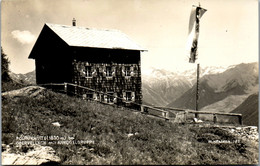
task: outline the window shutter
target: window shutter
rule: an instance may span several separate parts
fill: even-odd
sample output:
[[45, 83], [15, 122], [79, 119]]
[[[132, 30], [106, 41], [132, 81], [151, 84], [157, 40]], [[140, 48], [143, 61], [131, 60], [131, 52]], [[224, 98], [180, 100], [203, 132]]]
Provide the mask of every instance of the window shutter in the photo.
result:
[[113, 102], [116, 103], [117, 103], [117, 93], [114, 93], [114, 97]]
[[130, 68], [131, 73], [133, 70], [134, 72], [134, 67], [132, 65]]
[[123, 99], [126, 100], [126, 92], [123, 92]]
[[104, 100], [107, 104], [107, 95], [104, 95]]
[[125, 76], [125, 68], [126, 67], [122, 66], [122, 75]]
[[96, 77], [97, 76], [97, 72], [96, 69], [93, 69], [92, 76]]
[[112, 68], [112, 76], [115, 77], [116, 73], [116, 67], [114, 65]]
[[77, 64], [75, 65], [78, 72], [79, 70], [80, 72], [80, 64], [79, 63], [75, 63]]
[[97, 100], [97, 93], [94, 93], [93, 95], [93, 99], [96, 100]]
[[105, 78], [106, 74], [106, 68], [107, 67], [103, 66], [103, 75]]
[[98, 74], [96, 75], [100, 76], [104, 76], [102, 74], [103, 69], [100, 65], [98, 68]]
[[135, 101], [135, 92], [131, 92], [131, 100], [134, 101]]
[[86, 76], [86, 73], [84, 69], [82, 68], [81, 67], [80, 74], [83, 78], [84, 77]]
[[99, 94], [99, 99], [101, 103], [104, 99], [102, 94]]
[[130, 68], [130, 76], [134, 77], [133, 76], [135, 75], [134, 71], [134, 67], [132, 65]]

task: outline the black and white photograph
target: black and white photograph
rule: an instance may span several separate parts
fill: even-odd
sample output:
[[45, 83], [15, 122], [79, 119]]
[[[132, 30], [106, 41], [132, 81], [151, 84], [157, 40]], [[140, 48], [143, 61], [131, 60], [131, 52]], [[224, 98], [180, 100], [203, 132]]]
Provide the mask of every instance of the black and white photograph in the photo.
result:
[[259, 73], [259, 21], [258, 0], [1, 0], [1, 121], [1, 165], [8, 165], [259, 165], [259, 117], [258, 113]]

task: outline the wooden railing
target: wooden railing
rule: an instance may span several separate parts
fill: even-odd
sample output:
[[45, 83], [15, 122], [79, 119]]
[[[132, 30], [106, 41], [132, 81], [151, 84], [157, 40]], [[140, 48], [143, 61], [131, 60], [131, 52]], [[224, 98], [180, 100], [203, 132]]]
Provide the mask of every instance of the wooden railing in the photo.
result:
[[[172, 111], [176, 112], [183, 112], [184, 114], [184, 119], [182, 120], [186, 121], [188, 113], [189, 114], [208, 114], [213, 115], [213, 122], [216, 123], [217, 121], [217, 115], [228, 116], [234, 116], [238, 117], [239, 124], [242, 125], [242, 114], [232, 113], [209, 112], [203, 111], [197, 111], [193, 110], [176, 108], [166, 107], [154, 107], [134, 102], [133, 101], [129, 102], [124, 99], [117, 96], [111, 95], [107, 93], [99, 91], [89, 88], [75, 84], [69, 83], [50, 83], [46, 84], [38, 84], [41, 86], [48, 88], [68, 94], [70, 94], [78, 96], [83, 97], [81, 94], [77, 93], [79, 89], [83, 89], [94, 93], [106, 95], [117, 99], [122, 101], [122, 103], [129, 104], [136, 107], [133, 108], [138, 108], [138, 109], [141, 113], [151, 115], [162, 119], [169, 120], [173, 120], [174, 118], [169, 116]], [[107, 103], [101, 100], [95, 100], [91, 98], [88, 98], [88, 100], [91, 100], [99, 102], [104, 104], [108, 104], [110, 105], [114, 103]], [[61, 89], [56, 87], [61, 86]], [[126, 107], [128, 106], [126, 105], [122, 105]], [[116, 104], [114, 105], [121, 106], [117, 104]], [[72, 88], [68, 87], [70, 86], [74, 88]]]
[[[79, 89], [83, 90], [82, 89], [95, 93], [105, 95], [115, 98], [118, 100], [123, 101], [121, 102], [125, 104], [124, 105], [116, 104], [113, 105], [128, 107], [129, 109], [129, 106], [126, 106], [129, 104], [140, 111], [140, 112], [144, 114], [148, 114], [155, 117], [167, 120], [171, 120], [171, 118], [169, 116], [169, 111], [164, 110], [162, 109], [156, 108], [131, 101], [124, 101], [126, 100], [117, 96], [111, 95], [107, 93], [99, 91], [89, 88], [75, 84], [69, 83], [50, 83], [46, 84], [39, 84], [39, 86], [42, 86], [47, 88], [51, 88], [52, 90], [62, 92], [66, 94], [77, 95], [75, 96], [83, 97], [80, 93], [76, 93], [80, 90]], [[114, 103], [108, 103], [104, 101], [100, 100], [95, 100], [91, 98], [88, 98], [88, 100], [90, 100], [102, 103], [103, 104], [107, 104], [111, 105]], [[69, 88], [72, 87], [74, 88]]]
[[213, 117], [213, 122], [216, 123], [217, 121], [217, 115], [226, 116], [234, 116], [238, 118], [238, 121], [241, 126], [243, 123], [242, 118], [242, 114], [234, 113], [227, 113], [215, 112], [199, 111], [192, 110], [186, 109], [175, 108], [167, 107], [154, 107], [156, 108], [166, 110], [175, 111], [179, 111], [184, 112], [185, 118], [186, 120], [187, 115], [190, 114], [203, 114], [212, 115]]

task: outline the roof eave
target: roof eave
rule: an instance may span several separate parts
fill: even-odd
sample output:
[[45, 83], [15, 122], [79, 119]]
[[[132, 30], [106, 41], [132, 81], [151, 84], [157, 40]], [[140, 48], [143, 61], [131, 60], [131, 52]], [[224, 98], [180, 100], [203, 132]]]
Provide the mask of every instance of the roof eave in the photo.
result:
[[68, 46], [73, 47], [78, 47], [87, 48], [91, 48], [106, 49], [121, 50], [137, 51], [142, 51], [140, 52], [149, 51], [146, 49], [137, 49], [123, 48], [116, 47], [112, 48], [104, 47], [96, 47], [84, 46], [70, 45]]

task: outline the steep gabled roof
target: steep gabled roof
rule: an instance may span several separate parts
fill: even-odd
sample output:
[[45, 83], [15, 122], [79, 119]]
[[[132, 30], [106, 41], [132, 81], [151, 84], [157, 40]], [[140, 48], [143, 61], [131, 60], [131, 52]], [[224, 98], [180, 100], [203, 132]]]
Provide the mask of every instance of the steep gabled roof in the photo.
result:
[[70, 46], [85, 47], [103, 48], [112, 49], [122, 49], [133, 50], [146, 51], [145, 49], [141, 47], [130, 39], [123, 33], [119, 31], [115, 30], [104, 30], [89, 28], [74, 26], [70, 26], [46, 23], [47, 26], [63, 40]]

